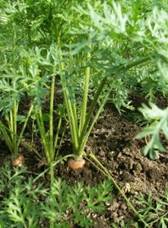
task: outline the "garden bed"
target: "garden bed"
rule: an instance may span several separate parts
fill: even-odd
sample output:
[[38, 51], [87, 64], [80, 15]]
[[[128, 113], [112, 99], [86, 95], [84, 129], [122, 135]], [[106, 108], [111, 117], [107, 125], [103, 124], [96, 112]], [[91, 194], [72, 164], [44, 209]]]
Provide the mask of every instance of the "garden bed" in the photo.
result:
[[85, 228], [100, 227], [155, 227], [164, 228], [168, 226], [168, 117], [168, 17], [168, 4], [163, 0], [107, 1], [41, 0], [37, 1], [17, 0], [1, 0], [0, 11], [0, 142], [0, 228], [12, 227], [35, 228], [39, 227], [52, 228], [69, 228], [81, 227]]

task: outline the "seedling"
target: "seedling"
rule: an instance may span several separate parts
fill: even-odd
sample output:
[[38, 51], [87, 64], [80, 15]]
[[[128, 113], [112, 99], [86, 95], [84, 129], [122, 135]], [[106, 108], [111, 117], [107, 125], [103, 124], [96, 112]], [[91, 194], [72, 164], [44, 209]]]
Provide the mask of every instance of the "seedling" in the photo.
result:
[[31, 105], [27, 113], [27, 115], [28, 116], [24, 117], [23, 122], [21, 129], [21, 130], [18, 129], [20, 126], [18, 118], [19, 117], [18, 110], [19, 106], [19, 102], [15, 101], [14, 102], [12, 109], [8, 112], [4, 114], [3, 120], [0, 121], [0, 133], [5, 142], [9, 149], [14, 159], [12, 163], [15, 166], [20, 166], [23, 164], [24, 160], [24, 158], [22, 154], [20, 156], [19, 153], [20, 153], [19, 148], [22, 141], [24, 132], [28, 123], [28, 121], [31, 115], [33, 109], [33, 105]]
[[[83, 167], [85, 163], [83, 157], [85, 154], [85, 147], [87, 143], [90, 134], [104, 107], [111, 91], [111, 87], [107, 90], [105, 95], [102, 100], [97, 110], [98, 102], [100, 98], [105, 87], [110, 80], [106, 76], [102, 78], [98, 88], [97, 89], [91, 102], [88, 102], [89, 96], [89, 87], [91, 72], [91, 67], [87, 65], [85, 72], [83, 86], [82, 102], [79, 104], [78, 98], [76, 94], [72, 94], [72, 91], [69, 85], [67, 85], [67, 80], [66, 82], [65, 77], [66, 72], [63, 72], [63, 68], [62, 70], [61, 75], [65, 105], [66, 106], [69, 123], [72, 143], [75, 160], [70, 160], [68, 164], [70, 168], [75, 170]], [[126, 71], [133, 67], [143, 63], [149, 60], [148, 56], [135, 61], [131, 61], [124, 65], [120, 65], [114, 68], [111, 74], [113, 76], [119, 74], [123, 71]], [[88, 65], [91, 65], [91, 60], [88, 53], [89, 62]], [[75, 101], [75, 97], [77, 97], [76, 99]]]
[[54, 128], [54, 100], [55, 80], [55, 76], [53, 76], [51, 81], [50, 92], [50, 99], [49, 118], [49, 129], [46, 129], [45, 124], [44, 116], [42, 106], [37, 106], [35, 116], [36, 114], [36, 119], [40, 135], [40, 136], [44, 150], [45, 158], [46, 156], [47, 165], [49, 166], [50, 170], [50, 174], [51, 180], [53, 179], [54, 175], [54, 168], [53, 163], [55, 162], [58, 155], [59, 149], [61, 145], [62, 138], [64, 133], [62, 133], [61, 139], [60, 136], [60, 130], [62, 126], [62, 119], [63, 117], [61, 108], [58, 112], [58, 122], [56, 127]]

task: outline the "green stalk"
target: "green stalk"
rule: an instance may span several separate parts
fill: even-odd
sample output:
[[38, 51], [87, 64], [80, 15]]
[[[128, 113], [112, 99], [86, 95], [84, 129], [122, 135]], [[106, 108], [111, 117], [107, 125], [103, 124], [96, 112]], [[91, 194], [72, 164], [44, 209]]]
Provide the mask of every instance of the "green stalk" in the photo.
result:
[[72, 102], [70, 100], [69, 96], [67, 92], [67, 88], [64, 88], [63, 92], [64, 94], [65, 103], [68, 114], [68, 118], [70, 123], [70, 129], [72, 137], [73, 145], [74, 148], [74, 152], [76, 152], [78, 147], [78, 129], [76, 125], [77, 120], [74, 118], [76, 118], [76, 114], [75, 116], [74, 113], [72, 106]]
[[[71, 134], [73, 147], [73, 151], [76, 153], [79, 144], [78, 139], [78, 123], [77, 119], [76, 108], [75, 104], [72, 104], [72, 100], [71, 102], [70, 97], [67, 85], [65, 80], [62, 75], [61, 78], [63, 89], [63, 91], [64, 99], [69, 121]], [[61, 65], [61, 71], [65, 70], [64, 69], [64, 65], [62, 63]]]
[[54, 109], [53, 111], [54, 107], [54, 96], [55, 80], [55, 75], [54, 77], [53, 75], [52, 80], [50, 95], [50, 112], [49, 127], [49, 139], [50, 143], [49, 144], [50, 149], [49, 150], [50, 157], [50, 161], [53, 161], [54, 157], [54, 147], [53, 143], [54, 145], [53, 132], [54, 134], [53, 125], [53, 115]]
[[22, 128], [20, 133], [18, 137], [17, 130], [17, 121], [18, 109], [18, 105], [15, 101], [13, 108], [9, 113], [9, 117], [6, 117], [6, 119], [8, 126], [8, 130], [3, 123], [0, 123], [0, 127], [3, 128], [3, 133], [7, 146], [8, 144], [9, 149], [12, 154], [17, 155], [17, 154], [19, 150], [19, 146], [21, 142], [22, 137], [28, 122], [28, 118], [29, 119], [33, 109], [33, 105], [31, 105], [31, 106], [28, 113], [25, 121]]
[[97, 101], [103, 89], [107, 82], [107, 78], [105, 77], [104, 77], [101, 82], [98, 88], [98, 90], [97, 90], [93, 100], [91, 103], [90, 107], [88, 111], [87, 117], [86, 118], [85, 123], [82, 130], [81, 135], [82, 138], [82, 135], [84, 135], [87, 129], [88, 125], [90, 121], [94, 111], [97, 104]]
[[19, 146], [21, 142], [21, 140], [23, 136], [23, 134], [27, 125], [29, 119], [33, 110], [33, 105], [31, 105], [29, 109], [28, 113], [23, 126], [20, 133], [19, 137], [17, 141], [17, 151], [19, 147]]
[[[82, 136], [85, 135], [86, 132], [89, 124], [91, 120], [92, 116], [97, 105], [97, 101], [100, 95], [108, 81], [108, 77], [104, 77], [101, 82], [99, 86], [91, 103], [90, 107], [88, 111], [88, 115], [87, 115], [85, 123], [81, 133], [81, 136], [80, 141], [82, 140]], [[133, 67], [143, 63], [151, 59], [151, 55], [148, 56], [143, 58], [141, 58], [135, 61], [129, 63], [125, 65], [122, 64], [113, 68], [112, 75], [110, 76], [113, 76], [122, 71], [123, 70], [127, 71], [128, 70]]]
[[[85, 76], [84, 83], [83, 94], [83, 98], [80, 114], [80, 120], [79, 131], [79, 135], [80, 135], [84, 126], [86, 120], [87, 110], [88, 97], [89, 89], [90, 72], [90, 67], [86, 67]], [[90, 57], [90, 53], [89, 52], [87, 58], [89, 61]]]
[[15, 100], [14, 105], [12, 112], [12, 117], [13, 131], [12, 133], [13, 143], [14, 154], [16, 155], [18, 153], [17, 142], [17, 120], [18, 106]]
[[[94, 110], [97, 104], [97, 101], [102, 91], [108, 80], [108, 78], [106, 77], [104, 77], [101, 82], [97, 91], [92, 102], [86, 119], [81, 133], [80, 136], [79, 142], [79, 146], [78, 153], [80, 154], [84, 153], [84, 149], [86, 144], [88, 140], [88, 138], [92, 130], [94, 125], [99, 117], [100, 114], [106, 102], [111, 91], [111, 88], [109, 91], [106, 95], [104, 99], [92, 121], [90, 127], [89, 124], [93, 115]], [[122, 65], [115, 68], [113, 74], [114, 75], [119, 71], [123, 70], [123, 69], [127, 70], [130, 69], [130, 68], [142, 63], [145, 61], [149, 60], [149, 57], [146, 57], [139, 60], [130, 63], [125, 66], [126, 65]], [[89, 125], [89, 130], [88, 128]]]
[[39, 129], [42, 142], [43, 146], [44, 146], [44, 150], [48, 165], [48, 169], [50, 177], [51, 186], [54, 180], [54, 168], [53, 163], [56, 157], [56, 151], [58, 143], [59, 133], [61, 127], [62, 119], [61, 117], [58, 122], [56, 134], [54, 136], [54, 103], [55, 85], [55, 76], [53, 76], [50, 88], [50, 108], [49, 115], [50, 113], [49, 120], [49, 135], [47, 130], [46, 132], [44, 121], [43, 118], [42, 108], [40, 106], [40, 110], [37, 110], [37, 121]]
[[64, 138], [65, 132], [65, 127], [61, 135], [60, 139], [59, 144], [56, 145], [58, 145], [57, 148], [57, 154], [55, 155], [58, 155], [60, 150], [60, 148], [62, 144]]
[[44, 124], [42, 115], [42, 111], [40, 107], [39, 110], [37, 112], [37, 118], [36, 116], [38, 126], [39, 128], [40, 133], [42, 142], [44, 147], [45, 154], [47, 159], [47, 162], [50, 163], [50, 157], [49, 150], [49, 146], [46, 139], [46, 134]]
[[58, 122], [57, 129], [55, 136], [54, 145], [54, 150], [55, 152], [58, 147], [58, 144], [59, 134], [62, 123], [62, 117], [60, 117]]
[[[37, 122], [39, 129], [41, 138], [44, 148], [45, 153], [47, 160], [47, 162], [50, 168], [52, 162], [53, 162], [55, 156], [54, 143], [54, 135], [53, 122], [54, 104], [54, 97], [55, 81], [55, 77], [53, 76], [50, 89], [50, 103], [49, 127], [49, 136], [47, 136], [46, 131], [44, 124], [43, 115], [41, 107], [37, 111]], [[50, 173], [52, 174], [52, 169]]]
[[9, 119], [7, 115], [6, 117], [8, 123], [8, 126], [10, 130], [11, 136], [12, 141], [13, 140], [13, 136], [12, 132], [14, 132], [13, 119], [13, 110], [10, 110], [9, 115]]
[[99, 117], [99, 115], [100, 115], [107, 100], [111, 91], [111, 88], [108, 93], [106, 95], [101, 104], [92, 121], [90, 127], [89, 125], [89, 129], [85, 132], [87, 133], [83, 133], [83, 135], [81, 135], [79, 143], [80, 147], [79, 148], [79, 154], [80, 154], [84, 153], [84, 149], [87, 142], [90, 134], [95, 124]]
[[14, 132], [14, 116], [13, 118], [14, 113], [13, 108], [11, 111], [10, 109], [9, 115], [9, 119], [8, 117], [6, 118], [8, 123], [9, 132], [11, 141], [12, 151], [11, 152], [15, 154], [15, 146], [14, 139], [15, 141]]
[[[73, 102], [71, 102], [72, 105], [72, 109], [75, 122], [75, 129], [78, 129], [78, 122], [77, 111], [77, 107], [76, 102], [74, 97]], [[77, 138], [79, 135], [78, 130], [77, 132]]]
[[8, 147], [12, 155], [13, 151], [13, 146], [11, 136], [11, 134], [8, 128], [0, 121], [0, 131], [3, 136], [4, 139], [6, 144]]
[[[15, 99], [12, 111], [11, 112], [12, 126], [13, 124], [12, 129], [13, 130], [12, 135], [13, 151], [15, 155], [18, 153], [17, 142], [17, 122], [18, 108], [18, 104], [16, 100], [17, 99]], [[16, 81], [14, 81], [13, 84], [14, 89], [16, 89]]]

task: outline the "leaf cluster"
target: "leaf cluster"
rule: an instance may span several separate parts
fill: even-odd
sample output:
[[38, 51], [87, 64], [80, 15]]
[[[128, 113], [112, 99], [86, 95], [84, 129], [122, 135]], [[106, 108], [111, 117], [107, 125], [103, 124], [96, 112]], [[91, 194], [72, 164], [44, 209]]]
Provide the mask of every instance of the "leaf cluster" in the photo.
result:
[[156, 227], [162, 228], [166, 228], [168, 224], [168, 215], [167, 211], [168, 205], [168, 194], [167, 189], [164, 194], [158, 199], [156, 201], [156, 199], [154, 200], [151, 195], [146, 196], [142, 195], [138, 197], [137, 202], [140, 208], [139, 211], [138, 211], [145, 220], [149, 225], [149, 227], [158, 226]]
[[145, 105], [140, 110], [144, 116], [149, 122], [149, 126], [145, 127], [142, 132], [138, 134], [137, 138], [142, 138], [146, 137], [147, 141], [148, 139], [147, 144], [144, 149], [144, 155], [149, 155], [150, 158], [153, 159], [157, 158], [159, 156], [159, 152], [164, 152], [165, 150], [161, 142], [161, 132], [168, 140], [168, 110], [167, 108], [163, 110], [158, 107], [154, 104], [151, 103], [149, 107]]
[[72, 186], [59, 179], [55, 179], [50, 188], [47, 187], [37, 181], [38, 177], [35, 178], [26, 176], [27, 171], [22, 169], [11, 170], [8, 165], [5, 167], [1, 168], [0, 196], [4, 195], [0, 199], [0, 225], [5, 228], [8, 224], [11, 227], [37, 227], [43, 224], [56, 224], [60, 227], [68, 227], [68, 224], [78, 224], [82, 227], [92, 227], [94, 221], [90, 214], [94, 214], [100, 215], [106, 208], [105, 203], [111, 202], [113, 187], [111, 181], [105, 181], [93, 187], [85, 186], [81, 183]]

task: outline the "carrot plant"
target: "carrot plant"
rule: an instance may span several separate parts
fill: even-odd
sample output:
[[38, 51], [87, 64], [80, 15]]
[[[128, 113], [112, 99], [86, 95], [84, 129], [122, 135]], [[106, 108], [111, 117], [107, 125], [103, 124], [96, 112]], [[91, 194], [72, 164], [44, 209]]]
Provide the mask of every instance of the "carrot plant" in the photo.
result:
[[13, 156], [16, 157], [19, 153], [19, 149], [23, 136], [24, 132], [33, 109], [33, 105], [31, 105], [26, 116], [22, 118], [22, 126], [20, 131], [18, 130], [19, 120], [19, 116], [18, 111], [19, 105], [20, 104], [15, 101], [10, 111], [4, 115], [3, 120], [0, 121], [0, 130], [1, 136], [4, 140], [10, 151]]
[[[42, 107], [37, 107], [36, 113], [36, 117], [39, 130], [42, 141], [44, 148], [44, 149], [48, 164], [52, 164], [51, 163], [54, 159], [55, 155], [55, 151], [57, 144], [57, 139], [58, 135], [56, 135], [56, 138], [54, 142], [53, 129], [53, 112], [54, 106], [53, 108], [54, 102], [54, 93], [55, 79], [53, 76], [51, 84], [51, 89], [50, 93], [51, 93], [50, 97], [50, 101], [49, 126], [49, 133], [46, 133], [44, 123], [44, 119], [43, 114]], [[59, 126], [60, 128], [61, 121], [60, 119]]]
[[[63, 75], [62, 77], [62, 81], [65, 104], [67, 111], [70, 128], [72, 140], [73, 150], [75, 156], [77, 160], [81, 159], [85, 153], [84, 150], [89, 136], [94, 125], [98, 119], [101, 112], [106, 102], [111, 91], [111, 88], [108, 88], [105, 95], [101, 100], [101, 102], [97, 110], [96, 109], [103, 90], [105, 86], [108, 82], [108, 78], [104, 77], [101, 81], [93, 97], [92, 101], [88, 102], [89, 95], [90, 71], [91, 67], [86, 67], [85, 72], [83, 85], [83, 89], [82, 100], [80, 104], [75, 99], [75, 95], [71, 93], [70, 85], [69, 87]], [[131, 63], [127, 63], [127, 65], [121, 65], [115, 68], [112, 74], [115, 75], [125, 70], [126, 71], [133, 67], [142, 63], [149, 59], [145, 57], [137, 60], [138, 61], [132, 61]]]
[[[132, 15], [126, 14], [123, 6], [124, 14], [122, 11], [122, 7], [119, 3], [112, 2], [112, 4], [105, 3], [94, 6], [89, 5], [88, 8], [82, 8], [78, 6], [75, 10], [85, 19], [79, 24], [72, 28], [71, 35], [76, 37], [72, 41], [76, 42], [68, 45], [69, 51], [62, 52], [62, 58], [60, 66], [60, 72], [64, 98], [66, 108], [69, 122], [73, 150], [76, 162], [70, 160], [69, 165], [76, 168], [80, 167], [79, 161], [82, 163], [81, 167], [85, 164], [82, 158], [85, 154], [85, 148], [90, 134], [111, 93], [113, 93], [114, 86], [118, 86], [116, 89], [118, 92], [123, 89], [119, 87], [125, 82], [131, 86], [133, 75], [144, 69], [148, 72], [154, 66], [156, 59], [158, 60], [162, 58], [155, 47], [153, 45], [155, 42], [154, 38], [148, 32], [148, 28], [146, 24], [144, 26], [144, 36], [142, 33], [140, 23], [144, 21], [142, 14], [137, 18]], [[94, 76], [96, 79], [96, 87], [94, 86]], [[142, 53], [142, 49], [145, 50], [145, 54]], [[150, 20], [151, 14], [147, 20]], [[78, 43], [77, 41], [78, 37], [80, 41]], [[132, 45], [128, 44], [132, 41]]]
[[[2, 1], [0, 8], [2, 15], [0, 19], [0, 25], [3, 32], [0, 37], [0, 47], [4, 55], [0, 55], [0, 58], [4, 64], [5, 68], [1, 68], [3, 81], [1, 84], [1, 97], [5, 97], [2, 101], [1, 110], [5, 111], [3, 121], [1, 121], [1, 131], [8, 146], [11, 151], [17, 154], [25, 128], [32, 113], [35, 114], [35, 120], [37, 124], [47, 163], [51, 168], [51, 164], [56, 160], [56, 151], [59, 146], [59, 131], [61, 127], [62, 119], [62, 114], [57, 116], [61, 118], [59, 118], [57, 127], [54, 126], [55, 115], [54, 99], [55, 101], [55, 78], [58, 73], [56, 67], [55, 62], [50, 62], [50, 53], [47, 53], [46, 59], [44, 54], [48, 48], [48, 51], [54, 42], [58, 42], [60, 35], [62, 35], [65, 28], [61, 29], [62, 25], [66, 20], [61, 14], [63, 10], [62, 4], [69, 12], [69, 7], [73, 1], [68, 2], [66, 1], [59, 2], [53, 1], [48, 2], [42, 0], [35, 3], [31, 1], [23, 1], [21, 5], [19, 1], [12, 2], [10, 1]], [[19, 111], [20, 104], [25, 94], [27, 99], [32, 103], [27, 115], [24, 119], [24, 124], [20, 134], [17, 127], [18, 123]], [[46, 114], [43, 108], [46, 98], [46, 94], [50, 94], [49, 103], [49, 123], [45, 120]], [[10, 77], [4, 72], [9, 70], [11, 68], [15, 69], [15, 76], [11, 72]], [[11, 91], [15, 96], [10, 99]], [[10, 110], [7, 109], [4, 105], [10, 106]], [[11, 31], [11, 37], [9, 37], [9, 31]], [[4, 89], [7, 84], [8, 88]], [[62, 113], [60, 109], [58, 113]]]
[[[22, 112], [20, 109], [21, 104], [22, 100], [26, 95], [26, 91], [27, 79], [24, 74], [24, 69], [23, 65], [20, 64], [19, 69], [15, 69], [14, 67], [16, 67], [11, 63], [7, 64], [3, 70], [1, 70], [0, 94], [1, 98], [0, 105], [1, 114], [0, 125], [0, 132], [1, 136], [5, 142], [14, 158], [15, 157], [17, 157], [19, 153], [19, 148], [23, 138], [24, 133], [31, 115], [33, 110], [33, 106], [32, 102], [28, 103], [28, 108], [26, 108], [26, 112]], [[25, 87], [22, 86], [25, 85]]]
[[[55, 111], [54, 102], [55, 86], [55, 76], [53, 76], [51, 80], [50, 92], [49, 105], [49, 115], [48, 128], [46, 128], [45, 113], [43, 110], [42, 105], [40, 105], [36, 106], [35, 114], [38, 128], [43, 147], [44, 152], [46, 159], [48, 167], [49, 165], [51, 178], [52, 180], [54, 176], [54, 163], [58, 158], [58, 154], [61, 143], [61, 141], [63, 134], [62, 135], [60, 139], [60, 130], [62, 126], [62, 118], [63, 118], [61, 109], [56, 111]], [[58, 119], [57, 123], [54, 123], [54, 113], [56, 112], [57, 114]]]
[[29, 50], [30, 55], [29, 56], [29, 60], [31, 63], [28, 68], [30, 75], [28, 79], [28, 83], [27, 88], [29, 97], [32, 101], [33, 105], [33, 112], [32, 117], [35, 121], [37, 125], [37, 129], [36, 129], [41, 141], [44, 159], [40, 155], [40, 159], [44, 160], [49, 169], [51, 177], [51, 180], [53, 180], [54, 174], [54, 164], [58, 158], [59, 149], [61, 144], [64, 131], [61, 131], [62, 126], [63, 112], [63, 108], [60, 103], [55, 105], [55, 100], [56, 98], [55, 93], [57, 86], [57, 77], [58, 79], [57, 70], [58, 61], [57, 54], [58, 50], [54, 49], [52, 44], [48, 50], [45, 48], [40, 48], [42, 49], [36, 47], [35, 50]]

